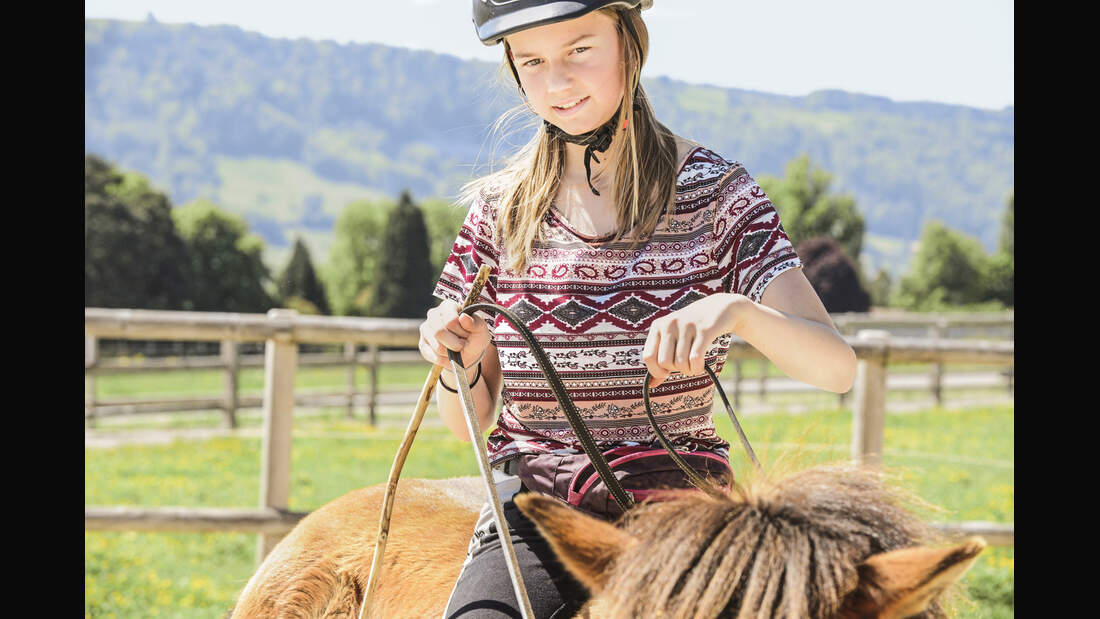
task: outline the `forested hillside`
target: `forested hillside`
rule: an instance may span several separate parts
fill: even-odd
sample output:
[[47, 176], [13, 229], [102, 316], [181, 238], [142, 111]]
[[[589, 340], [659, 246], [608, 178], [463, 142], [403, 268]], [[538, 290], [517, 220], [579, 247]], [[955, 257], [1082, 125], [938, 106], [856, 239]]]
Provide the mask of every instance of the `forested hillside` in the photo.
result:
[[[380, 45], [342, 45], [327, 41], [275, 39], [229, 26], [210, 27], [107, 20], [85, 20], [85, 150], [146, 174], [179, 205], [203, 196], [244, 217], [275, 252], [288, 252], [295, 233], [306, 237], [318, 262], [325, 262], [335, 220], [349, 201], [409, 190], [418, 198], [452, 197], [460, 184], [521, 143], [529, 130], [517, 125], [517, 134], [501, 143], [488, 132], [497, 115], [518, 101], [512, 90], [497, 87], [495, 64]], [[926, 220], [939, 219], [994, 249], [1006, 196], [1014, 183], [1014, 110], [990, 111], [953, 105], [893, 102], [884, 98], [829, 91], [794, 97], [691, 84], [659, 77], [642, 79], [660, 119], [672, 129], [746, 165], [752, 174], [782, 175], [786, 163], [803, 152], [834, 176], [833, 191], [851, 193], [867, 221], [866, 261], [901, 271]], [[730, 57], [730, 70], [751, 59]]]

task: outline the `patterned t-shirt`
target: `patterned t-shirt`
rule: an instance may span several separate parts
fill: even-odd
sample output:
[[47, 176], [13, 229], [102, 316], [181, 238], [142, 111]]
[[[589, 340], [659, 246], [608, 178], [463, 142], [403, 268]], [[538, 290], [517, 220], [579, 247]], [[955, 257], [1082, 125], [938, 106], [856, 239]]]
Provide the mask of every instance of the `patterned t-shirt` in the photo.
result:
[[[802, 266], [770, 200], [741, 164], [729, 161], [703, 146], [693, 149], [678, 170], [674, 217], [663, 217], [649, 243], [632, 251], [628, 241], [613, 243], [578, 234], [553, 207], [542, 223], [545, 240], [535, 242], [523, 275], [502, 267], [504, 249], [494, 236], [501, 189], [483, 191], [468, 212], [433, 295], [462, 303], [481, 264], [491, 265], [491, 276], [478, 301], [507, 307], [524, 321], [553, 363], [580, 414], [602, 450], [625, 444], [657, 444], [642, 404], [642, 382], [647, 369], [640, 356], [652, 321], [704, 297], [719, 292], [737, 292], [758, 302], [767, 284], [783, 271]], [[505, 318], [482, 313], [489, 323], [502, 371], [502, 409], [488, 440], [489, 459], [494, 465], [524, 453], [580, 453], [581, 447], [527, 345]], [[678, 449], [706, 449], [728, 457], [728, 443], [716, 434], [712, 418], [714, 387], [707, 373], [690, 377], [675, 372], [650, 392], [652, 409], [662, 431]], [[719, 336], [706, 351], [705, 361], [717, 375], [725, 362], [731, 335]]]

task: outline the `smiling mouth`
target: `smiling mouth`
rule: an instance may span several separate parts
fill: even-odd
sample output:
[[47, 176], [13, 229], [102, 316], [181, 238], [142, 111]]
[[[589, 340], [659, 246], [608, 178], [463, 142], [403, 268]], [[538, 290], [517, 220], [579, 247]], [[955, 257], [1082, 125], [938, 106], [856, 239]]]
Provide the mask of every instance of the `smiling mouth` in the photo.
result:
[[564, 111], [568, 111], [573, 109], [586, 102], [589, 97], [586, 96], [578, 100], [571, 105], [565, 107], [559, 106], [551, 106], [556, 110]]

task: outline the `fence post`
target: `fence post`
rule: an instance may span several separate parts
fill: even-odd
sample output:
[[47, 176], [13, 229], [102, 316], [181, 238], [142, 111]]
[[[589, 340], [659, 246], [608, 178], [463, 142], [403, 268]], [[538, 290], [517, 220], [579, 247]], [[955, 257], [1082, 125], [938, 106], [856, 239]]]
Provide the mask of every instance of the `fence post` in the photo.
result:
[[[1014, 363], [1008, 367], [1008, 374], [1007, 387], [1009, 395], [1014, 395]], [[1014, 340], [1014, 319], [1009, 325], [1009, 339]]]
[[347, 419], [354, 419], [354, 400], [356, 392], [356, 384], [355, 380], [356, 368], [356, 344], [352, 342], [347, 342], [344, 346], [344, 357], [348, 364], [347, 377]]
[[[266, 340], [260, 492], [260, 507], [284, 510], [288, 507], [290, 477], [291, 434], [295, 399], [294, 388], [298, 351], [294, 335], [293, 320], [297, 315], [297, 311], [284, 309], [271, 309], [267, 314], [269, 320], [277, 324], [277, 331], [273, 338]], [[280, 534], [259, 534], [257, 546], [257, 567], [284, 535]]]
[[98, 339], [94, 336], [85, 336], [85, 366], [87, 389], [85, 415], [88, 428], [94, 428], [96, 417], [96, 379], [95, 368], [98, 363]]
[[[944, 370], [944, 366], [942, 362], [938, 362], [933, 365], [930, 378], [931, 380], [931, 389], [936, 405], [943, 406], [942, 381]], [[929, 326], [929, 337], [934, 340], [937, 340], [944, 336], [946, 331], [946, 323], [942, 318]]]
[[376, 412], [378, 388], [378, 370], [380, 355], [380, 348], [378, 344], [369, 344], [370, 355], [368, 400], [369, 422], [372, 427], [377, 427], [377, 422]]
[[860, 330], [857, 335], [858, 339], [882, 344], [881, 353], [859, 360], [857, 367], [855, 404], [853, 410], [851, 455], [852, 459], [864, 464], [881, 465], [885, 418], [887, 349], [890, 335], [886, 330]]
[[762, 404], [764, 403], [766, 394], [766, 383], [769, 361], [766, 359], [761, 359], [760, 364], [761, 376], [760, 374], [759, 392], [760, 400]]
[[239, 347], [237, 342], [233, 340], [221, 340], [220, 345], [220, 355], [224, 368], [224, 407], [226, 427], [231, 428], [237, 428], [236, 412], [239, 406]]
[[[838, 332], [841, 336], [849, 335], [852, 330], [848, 325], [847, 321], [843, 321], [836, 325]], [[838, 408], [844, 408], [846, 401], [851, 390], [837, 394], [838, 400]]]
[[741, 358], [734, 359], [733, 371], [734, 375], [733, 380], [733, 387], [734, 405], [735, 409], [740, 410], [741, 404], [741, 379], [742, 373]]

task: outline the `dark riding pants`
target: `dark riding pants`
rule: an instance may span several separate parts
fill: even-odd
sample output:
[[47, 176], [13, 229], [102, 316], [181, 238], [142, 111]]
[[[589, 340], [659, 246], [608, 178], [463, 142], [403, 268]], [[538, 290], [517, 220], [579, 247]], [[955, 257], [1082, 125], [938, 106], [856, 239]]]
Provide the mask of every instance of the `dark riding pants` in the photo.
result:
[[[568, 573], [554, 555], [545, 539], [541, 537], [532, 521], [522, 514], [511, 499], [515, 494], [527, 491], [516, 477], [495, 472], [505, 517], [531, 604], [538, 619], [560, 619], [574, 617], [589, 597], [587, 590]], [[521, 616], [490, 505], [486, 503], [482, 508], [463, 566], [444, 613], [445, 619], [486, 619], [517, 618]]]

